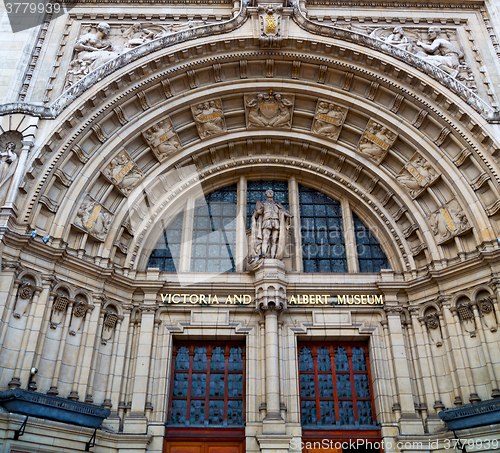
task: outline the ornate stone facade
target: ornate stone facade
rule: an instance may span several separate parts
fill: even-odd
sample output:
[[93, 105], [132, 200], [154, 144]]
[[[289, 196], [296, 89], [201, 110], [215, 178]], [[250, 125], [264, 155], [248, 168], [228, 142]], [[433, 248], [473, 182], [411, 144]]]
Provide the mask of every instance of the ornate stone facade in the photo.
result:
[[[165, 2], [151, 4], [122, 2], [78, 3], [62, 15], [47, 19], [39, 29], [13, 34], [2, 28], [4, 66], [0, 80], [0, 392], [24, 388], [64, 399], [107, 407], [112, 412], [97, 432], [94, 451], [166, 453], [173, 439], [202, 443], [208, 450], [211, 437], [254, 453], [300, 452], [300, 441], [353, 437], [385, 442], [387, 452], [446, 451], [453, 434], [437, 414], [442, 410], [500, 397], [499, 309], [500, 168], [498, 2], [388, 3], [319, 0], [265, 3], [240, 1]], [[208, 406], [202, 423], [180, 428], [172, 422], [185, 401], [173, 393], [176, 346], [189, 343], [186, 362], [202, 364], [195, 349], [216, 340], [241, 349], [245, 370], [228, 372], [244, 403]], [[325, 377], [329, 366], [321, 346], [334, 355], [347, 343], [349, 352], [337, 370], [340, 383], [363, 343], [366, 369], [357, 370], [351, 418], [338, 430], [344, 401], [327, 413], [339, 423], [325, 423], [323, 399], [316, 409], [314, 430], [304, 420], [316, 383], [308, 380], [301, 349], [309, 343]], [[19, 430], [26, 416], [0, 409], [0, 448], [8, 452], [85, 450], [94, 430], [34, 417], [28, 419], [24, 436]], [[499, 424], [458, 431], [460, 439], [478, 440], [499, 439]], [[230, 421], [229, 411], [243, 413], [240, 426], [210, 426], [211, 419]], [[193, 420], [200, 421], [203, 396], [193, 394]], [[231, 349], [213, 352], [208, 353], [230, 363]], [[339, 388], [349, 394], [347, 379]], [[382, 297], [383, 306], [368, 302]], [[360, 428], [360, 418], [372, 423]], [[423, 442], [418, 448], [404, 442]]]

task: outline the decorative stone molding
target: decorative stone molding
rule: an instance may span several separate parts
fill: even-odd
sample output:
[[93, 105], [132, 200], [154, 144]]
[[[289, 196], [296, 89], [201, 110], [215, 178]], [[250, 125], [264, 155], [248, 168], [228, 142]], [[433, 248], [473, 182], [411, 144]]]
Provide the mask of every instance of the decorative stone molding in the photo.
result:
[[261, 48], [280, 48], [283, 41], [282, 24], [283, 19], [282, 16], [283, 7], [281, 5], [269, 4], [260, 4], [258, 7], [260, 31], [259, 43]]
[[294, 102], [296, 100], [294, 95], [282, 95], [271, 90], [269, 93], [259, 93], [255, 95], [245, 95], [244, 98], [246, 122], [247, 129], [254, 128], [291, 128]]

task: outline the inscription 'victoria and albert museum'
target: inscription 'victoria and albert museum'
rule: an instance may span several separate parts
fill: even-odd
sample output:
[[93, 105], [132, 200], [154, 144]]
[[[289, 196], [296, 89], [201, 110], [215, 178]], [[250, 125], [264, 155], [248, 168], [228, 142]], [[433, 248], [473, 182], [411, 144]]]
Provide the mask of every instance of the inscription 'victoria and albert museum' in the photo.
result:
[[[292, 295], [287, 302], [291, 305], [374, 305], [380, 306], [384, 304], [382, 295], [320, 295], [312, 294], [310, 295]], [[161, 299], [164, 304], [170, 305], [174, 304], [189, 305], [248, 305], [252, 303], [253, 297], [247, 294], [239, 295], [238, 294], [225, 296], [208, 294], [160, 294]]]

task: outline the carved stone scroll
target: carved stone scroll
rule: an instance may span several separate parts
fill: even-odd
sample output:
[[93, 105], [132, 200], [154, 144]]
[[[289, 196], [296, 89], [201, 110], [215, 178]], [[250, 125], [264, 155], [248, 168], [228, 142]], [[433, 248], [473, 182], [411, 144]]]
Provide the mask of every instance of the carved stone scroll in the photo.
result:
[[119, 154], [112, 159], [110, 163], [106, 166], [102, 172], [103, 176], [116, 187], [127, 197], [133, 189], [140, 181], [144, 176], [134, 161], [126, 151], [122, 149]]
[[282, 95], [271, 90], [269, 93], [259, 93], [255, 95], [245, 95], [244, 98], [245, 103], [246, 123], [248, 129], [253, 128], [291, 128], [295, 95]]
[[163, 161], [173, 154], [182, 149], [182, 145], [171, 121], [169, 117], [166, 118], [142, 132], [144, 138], [159, 161]]
[[409, 161], [404, 166], [395, 178], [408, 190], [409, 195], [414, 199], [426, 188], [433, 184], [439, 176], [438, 172], [432, 167], [430, 163], [419, 154], [415, 153]]
[[87, 194], [77, 211], [77, 215], [73, 223], [74, 226], [82, 230], [97, 239], [103, 241], [108, 231], [113, 218], [113, 215], [105, 208], [91, 197]]
[[221, 99], [217, 98], [191, 106], [192, 113], [201, 139], [203, 139], [222, 134], [227, 131]]
[[441, 206], [429, 216], [429, 221], [433, 233], [436, 237], [438, 244], [444, 243], [456, 236], [464, 233], [471, 229], [471, 227], [466, 216], [456, 200], [453, 199], [446, 204]]
[[337, 140], [340, 134], [342, 126], [345, 120], [348, 110], [347, 108], [336, 105], [325, 100], [319, 99], [317, 105], [312, 127], [312, 133], [329, 138], [333, 140]]
[[357, 146], [357, 151], [373, 160], [378, 164], [384, 159], [388, 151], [397, 139], [398, 135], [393, 131], [387, 127], [371, 119], [370, 119]]

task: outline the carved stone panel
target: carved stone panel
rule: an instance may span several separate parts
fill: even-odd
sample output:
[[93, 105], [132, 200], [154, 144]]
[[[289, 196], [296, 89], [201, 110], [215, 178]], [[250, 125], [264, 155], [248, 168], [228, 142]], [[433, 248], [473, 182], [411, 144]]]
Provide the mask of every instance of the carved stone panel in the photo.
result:
[[391, 146], [394, 144], [398, 136], [396, 133], [387, 127], [371, 119], [370, 119], [357, 146], [357, 151], [373, 160], [378, 164], [383, 160]]
[[336, 105], [325, 100], [319, 99], [317, 105], [312, 127], [312, 133], [329, 138], [333, 140], [337, 140], [340, 134], [342, 126], [345, 120], [348, 110], [347, 108]]
[[182, 149], [182, 145], [169, 117], [166, 118], [142, 132], [144, 138], [159, 161], [163, 161], [173, 154]]
[[208, 101], [191, 106], [192, 113], [201, 139], [207, 138], [225, 133], [227, 130], [222, 105], [222, 101], [219, 97]]
[[244, 95], [246, 123], [248, 129], [253, 128], [284, 128], [291, 129], [295, 95], [282, 95], [271, 90], [269, 93], [259, 93], [255, 95]]
[[444, 204], [428, 217], [433, 233], [436, 237], [438, 244], [444, 243], [456, 236], [464, 233], [470, 230], [471, 227], [465, 214], [457, 201], [453, 199], [446, 204]]
[[79, 208], [75, 219], [73, 223], [74, 226], [95, 238], [102, 241], [104, 240], [114, 216], [103, 206], [96, 201], [91, 196], [86, 195]]
[[279, 6], [273, 5], [260, 5], [259, 10], [260, 34], [259, 43], [261, 47], [280, 47], [283, 39], [281, 30], [282, 16], [282, 8], [280, 4]]
[[432, 167], [430, 163], [419, 154], [415, 153], [409, 161], [408, 161], [395, 178], [407, 189], [409, 195], [414, 199], [427, 187], [433, 184], [439, 176], [438, 172]]
[[122, 149], [102, 171], [103, 176], [110, 182], [116, 186], [126, 197], [140, 181], [144, 176], [134, 161], [126, 151]]

